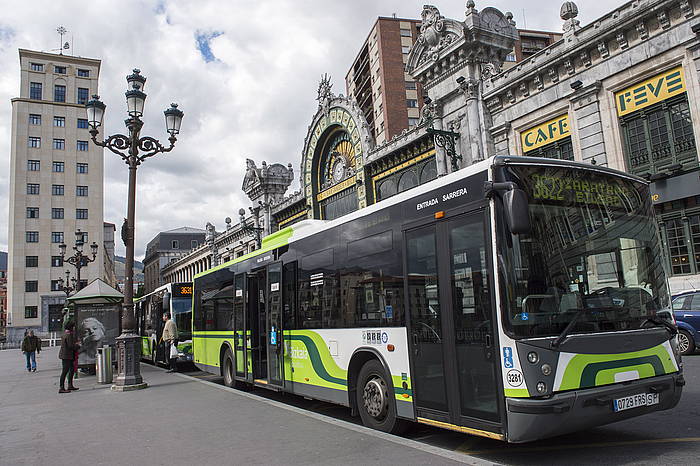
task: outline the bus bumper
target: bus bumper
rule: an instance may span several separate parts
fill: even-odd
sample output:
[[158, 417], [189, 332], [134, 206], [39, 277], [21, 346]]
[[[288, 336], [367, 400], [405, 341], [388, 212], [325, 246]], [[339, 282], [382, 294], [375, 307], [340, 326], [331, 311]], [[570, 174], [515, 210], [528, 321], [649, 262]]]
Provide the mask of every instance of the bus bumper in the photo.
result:
[[[526, 442], [551, 437], [631, 418], [648, 413], [673, 408], [678, 404], [685, 381], [681, 371], [673, 374], [617, 384], [558, 393], [547, 399], [513, 398], [506, 398], [507, 416], [507, 441], [513, 443]], [[659, 393], [659, 403], [649, 406], [642, 406], [614, 412], [614, 400], [629, 396], [650, 393]]]

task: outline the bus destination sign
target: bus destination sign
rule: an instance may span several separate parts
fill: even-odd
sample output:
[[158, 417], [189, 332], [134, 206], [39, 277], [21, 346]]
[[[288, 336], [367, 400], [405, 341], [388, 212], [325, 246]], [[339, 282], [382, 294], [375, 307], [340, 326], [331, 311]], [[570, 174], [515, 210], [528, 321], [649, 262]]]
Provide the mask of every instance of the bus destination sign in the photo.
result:
[[615, 179], [608, 180], [601, 177], [593, 179], [583, 179], [570, 175], [548, 174], [534, 174], [530, 175], [533, 182], [531, 195], [533, 199], [558, 203], [569, 203], [595, 205], [613, 207], [623, 207], [637, 197], [636, 192]]
[[192, 285], [173, 285], [173, 294], [177, 296], [192, 296]]

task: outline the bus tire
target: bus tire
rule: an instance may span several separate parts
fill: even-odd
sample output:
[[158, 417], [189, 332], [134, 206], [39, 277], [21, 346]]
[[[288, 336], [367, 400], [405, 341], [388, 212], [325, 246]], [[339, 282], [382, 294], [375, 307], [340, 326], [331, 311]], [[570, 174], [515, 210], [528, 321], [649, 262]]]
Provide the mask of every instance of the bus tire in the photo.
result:
[[241, 383], [235, 379], [234, 361], [232, 353], [230, 349], [226, 349], [226, 350], [222, 359], [222, 364], [221, 368], [224, 381], [224, 385], [231, 388], [241, 388]]
[[371, 428], [385, 432], [397, 434], [403, 431], [406, 426], [405, 422], [396, 417], [396, 405], [393, 394], [393, 389], [388, 383], [391, 379], [387, 376], [383, 366], [377, 359], [371, 359], [364, 364], [358, 373], [356, 394], [357, 408], [364, 425]]

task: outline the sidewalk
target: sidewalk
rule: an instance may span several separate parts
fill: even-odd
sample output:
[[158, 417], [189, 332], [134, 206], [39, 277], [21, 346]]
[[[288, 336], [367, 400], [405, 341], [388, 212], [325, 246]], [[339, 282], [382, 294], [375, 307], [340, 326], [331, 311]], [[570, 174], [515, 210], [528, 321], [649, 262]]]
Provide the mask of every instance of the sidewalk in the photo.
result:
[[257, 397], [142, 364], [141, 371], [150, 388], [134, 392], [112, 392], [109, 385], [97, 385], [95, 376], [83, 376], [75, 382], [81, 391], [58, 395], [59, 363], [56, 348], [47, 348], [37, 359], [37, 373], [28, 373], [24, 367], [24, 357], [19, 350], [0, 350], [0, 465], [153, 465], [264, 464], [387, 464], [416, 465], [469, 463], [485, 464], [478, 459], [429, 447], [315, 414], [306, 414], [272, 401], [263, 401]]

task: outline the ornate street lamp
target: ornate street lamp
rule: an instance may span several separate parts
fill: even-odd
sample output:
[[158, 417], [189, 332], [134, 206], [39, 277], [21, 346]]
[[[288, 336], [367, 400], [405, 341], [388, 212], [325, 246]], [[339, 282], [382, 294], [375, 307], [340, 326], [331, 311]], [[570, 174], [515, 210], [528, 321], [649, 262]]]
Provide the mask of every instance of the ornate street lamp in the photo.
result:
[[[65, 282], [63, 278], [59, 278], [58, 283], [59, 281], [59, 286], [60, 290], [66, 293], [66, 298], [68, 298], [73, 291], [77, 289], [77, 282], [76, 278], [70, 279], [70, 271], [66, 269], [65, 273], [66, 277]], [[72, 282], [72, 287], [71, 285]]]
[[141, 137], [140, 132], [143, 125], [142, 117], [146, 96], [143, 90], [147, 79], [136, 68], [127, 78], [128, 89], [125, 94], [127, 103], [127, 110], [129, 117], [124, 121], [128, 131], [128, 135], [117, 134], [109, 136], [103, 141], [97, 139], [106, 107], [96, 95], [86, 105], [90, 133], [95, 144], [106, 148], [121, 157], [129, 167], [128, 207], [127, 211], [126, 228], [122, 230], [126, 248], [125, 271], [125, 287], [122, 318], [122, 334], [117, 338], [118, 364], [118, 374], [113, 389], [121, 391], [146, 388], [140, 373], [139, 361], [141, 348], [134, 313], [133, 290], [134, 230], [137, 167], [146, 159], [160, 153], [170, 152], [174, 147], [184, 113], [174, 104], [164, 112], [170, 145], [166, 148], [156, 139], [147, 136]]
[[72, 256], [66, 257], [67, 244], [63, 243], [59, 244], [60, 253], [63, 262], [73, 265], [76, 269], [77, 281], [75, 287], [75, 291], [79, 291], [82, 287], [81, 276], [81, 269], [96, 260], [98, 245], [94, 242], [90, 245], [92, 258], [83, 254], [84, 240], [84, 234], [79, 228], [75, 233], [75, 246], [72, 248], [75, 252]]

